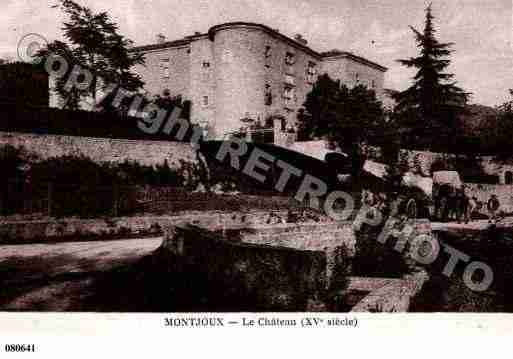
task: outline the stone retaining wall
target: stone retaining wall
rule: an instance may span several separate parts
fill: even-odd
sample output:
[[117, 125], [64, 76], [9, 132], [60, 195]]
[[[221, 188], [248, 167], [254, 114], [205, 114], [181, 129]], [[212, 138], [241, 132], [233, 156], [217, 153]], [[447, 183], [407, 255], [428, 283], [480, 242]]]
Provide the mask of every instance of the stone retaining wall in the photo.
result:
[[[291, 247], [300, 249], [304, 248], [321, 249], [329, 244], [330, 238], [345, 236], [344, 240], [351, 249], [354, 238], [349, 231], [349, 226], [332, 223], [319, 223], [315, 222], [279, 224], [274, 223], [278, 217], [284, 219], [287, 215], [286, 211], [275, 211], [272, 217], [269, 211], [239, 212], [215, 212], [186, 212], [171, 216], [138, 216], [101, 219], [84, 219], [72, 218], [62, 219], [20, 220], [8, 219], [0, 220], [0, 243], [28, 243], [34, 240], [41, 241], [59, 239], [78, 240], [82, 237], [93, 236], [107, 236], [129, 234], [135, 235], [152, 231], [159, 227], [164, 228], [170, 225], [191, 224], [212, 230], [236, 230], [249, 229], [252, 234], [259, 237], [248, 237], [256, 243], [264, 244], [268, 242], [287, 244]], [[298, 242], [294, 243], [294, 235], [298, 235]], [[312, 233], [317, 233], [313, 237]]]
[[17, 148], [22, 147], [28, 152], [35, 155], [42, 159], [65, 156], [85, 156], [98, 163], [107, 162], [121, 163], [126, 160], [135, 161], [142, 165], [152, 166], [163, 164], [166, 159], [170, 167], [179, 169], [182, 161], [190, 163], [196, 163], [196, 153], [189, 143], [159, 141], [149, 141], [114, 139], [72, 136], [50, 135], [31, 134], [11, 132], [0, 132], [0, 145], [10, 145]]
[[[371, 292], [352, 308], [351, 312], [408, 312], [411, 300], [422, 288], [424, 284], [429, 278], [426, 272], [422, 271], [411, 275], [407, 275], [401, 279], [375, 278], [363, 278], [362, 284], [366, 284], [360, 289], [352, 278], [350, 286], [353, 290], [358, 290], [371, 289]], [[368, 285], [373, 279], [377, 282], [372, 285]]]
[[[251, 311], [307, 311], [318, 306], [324, 295], [326, 272], [326, 262], [325, 253], [318, 251], [303, 251], [280, 247], [273, 247], [228, 241], [220, 236], [201, 228], [192, 226], [172, 226], [167, 229], [165, 239], [162, 246], [163, 251], [168, 254], [168, 264], [172, 269], [173, 276], [167, 285], [172, 286], [180, 297], [190, 297], [194, 301], [199, 301], [210, 310]], [[161, 285], [166, 286], [165, 280]], [[195, 286], [190, 286], [191, 281]]]
[[278, 224], [270, 226], [257, 226], [250, 228], [248, 232], [242, 234], [242, 242], [273, 246], [281, 246], [301, 250], [308, 250], [323, 251], [326, 255], [328, 284], [335, 275], [338, 268], [346, 268], [341, 270], [347, 270], [351, 267], [350, 258], [354, 257], [356, 250], [356, 238], [350, 221], [345, 223], [330, 223], [320, 224], [316, 223], [288, 224]]

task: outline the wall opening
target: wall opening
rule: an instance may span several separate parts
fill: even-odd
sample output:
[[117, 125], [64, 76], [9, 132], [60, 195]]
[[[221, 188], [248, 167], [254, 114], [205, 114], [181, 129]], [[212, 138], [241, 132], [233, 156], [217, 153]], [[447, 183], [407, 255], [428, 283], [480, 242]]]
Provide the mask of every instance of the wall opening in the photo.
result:
[[513, 172], [509, 171], [506, 171], [504, 177], [505, 175], [505, 184], [509, 184], [507, 185], [513, 184]]

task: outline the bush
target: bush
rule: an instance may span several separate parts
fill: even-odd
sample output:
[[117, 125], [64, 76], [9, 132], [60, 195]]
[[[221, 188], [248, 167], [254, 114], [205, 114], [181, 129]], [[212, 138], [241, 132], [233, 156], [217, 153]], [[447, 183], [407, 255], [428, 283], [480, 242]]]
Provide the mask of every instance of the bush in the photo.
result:
[[446, 158], [437, 158], [432, 164], [430, 169], [431, 173], [438, 171], [449, 170], [458, 172], [463, 182], [468, 183], [476, 183], [499, 184], [499, 177], [495, 175], [491, 175], [486, 173], [479, 157], [473, 156], [453, 156]]
[[176, 187], [184, 187], [188, 189], [195, 189], [199, 182], [201, 169], [199, 165], [182, 162], [179, 169], [172, 169], [167, 161], [154, 167], [141, 165], [136, 162], [126, 161], [119, 164], [105, 163], [101, 165], [83, 156], [65, 156], [36, 162], [21, 149], [10, 146], [0, 147], [0, 167], [3, 175], [0, 184], [0, 214], [7, 215], [28, 211], [44, 213], [48, 210], [47, 198], [51, 196], [51, 215], [60, 217], [77, 215], [83, 217], [118, 215], [135, 211], [137, 203], [137, 188], [142, 185]]
[[383, 224], [375, 226], [363, 223], [360, 229], [356, 231], [356, 254], [353, 260], [353, 275], [359, 276], [382, 277], [401, 277], [405, 274], [409, 273], [410, 269], [403, 255], [394, 249], [395, 242], [389, 240], [384, 244], [380, 243], [377, 239], [383, 229]]
[[35, 183], [50, 183], [52, 187], [52, 215], [61, 216], [78, 215], [84, 217], [90, 217], [108, 215], [119, 215], [123, 213], [129, 213], [136, 208], [137, 185], [148, 185], [182, 187], [185, 181], [182, 171], [171, 169], [166, 161], [163, 165], [158, 165], [154, 167], [140, 165], [134, 162], [126, 162], [119, 164], [98, 164], [85, 157], [73, 157], [68, 156], [47, 160], [33, 165], [32, 172], [32, 178]]

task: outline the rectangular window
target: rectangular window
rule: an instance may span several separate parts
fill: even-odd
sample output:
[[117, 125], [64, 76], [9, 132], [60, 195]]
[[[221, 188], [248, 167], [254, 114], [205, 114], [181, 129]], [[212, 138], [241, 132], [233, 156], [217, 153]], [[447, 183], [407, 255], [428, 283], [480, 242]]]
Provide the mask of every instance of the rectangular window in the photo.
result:
[[268, 45], [268, 46], [265, 47], [265, 57], [266, 59], [271, 57], [272, 52], [271, 48], [272, 47]]
[[309, 83], [314, 83], [316, 79], [317, 71], [316, 67], [316, 63], [312, 62], [309, 62], [308, 64], [306, 76], [306, 81]]
[[272, 105], [272, 95], [271, 86], [268, 84], [266, 84], [265, 87], [264, 100], [264, 104], [268, 106]]
[[284, 88], [284, 92], [283, 96], [285, 101], [285, 107], [289, 107], [288, 108], [292, 107], [295, 103], [295, 88], [287, 86]]
[[204, 61], [202, 64], [203, 68], [209, 68], [210, 66], [210, 62]]
[[265, 65], [266, 67], [270, 67], [271, 63], [271, 57], [272, 53], [271, 46], [266, 46], [265, 49], [264, 57], [265, 59]]
[[291, 52], [286, 52], [285, 59], [285, 63], [288, 65], [294, 65], [295, 61], [295, 55]]
[[289, 52], [287, 52], [285, 57], [285, 61], [286, 69], [285, 68], [286, 73], [290, 74], [294, 74], [295, 55], [293, 53]]
[[203, 96], [203, 106], [208, 106], [209, 104], [209, 97], [207, 96]]
[[294, 86], [295, 84], [295, 76], [291, 74], [285, 74], [285, 83], [288, 85]]
[[168, 78], [170, 77], [169, 62], [169, 58], [165, 58], [160, 60], [160, 64], [161, 72], [163, 78]]
[[376, 83], [375, 80], [372, 80], [371, 83], [371, 87], [374, 89], [376, 87]]
[[356, 73], [355, 76], [355, 81], [357, 85], [360, 81], [360, 78], [358, 73]]

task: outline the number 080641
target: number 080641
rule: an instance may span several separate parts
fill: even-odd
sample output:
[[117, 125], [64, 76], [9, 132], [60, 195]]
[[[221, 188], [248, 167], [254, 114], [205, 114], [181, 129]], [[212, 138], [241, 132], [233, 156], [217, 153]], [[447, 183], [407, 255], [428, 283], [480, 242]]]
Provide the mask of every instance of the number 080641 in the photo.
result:
[[33, 344], [6, 344], [5, 347], [5, 352], [35, 352], [35, 345]]

